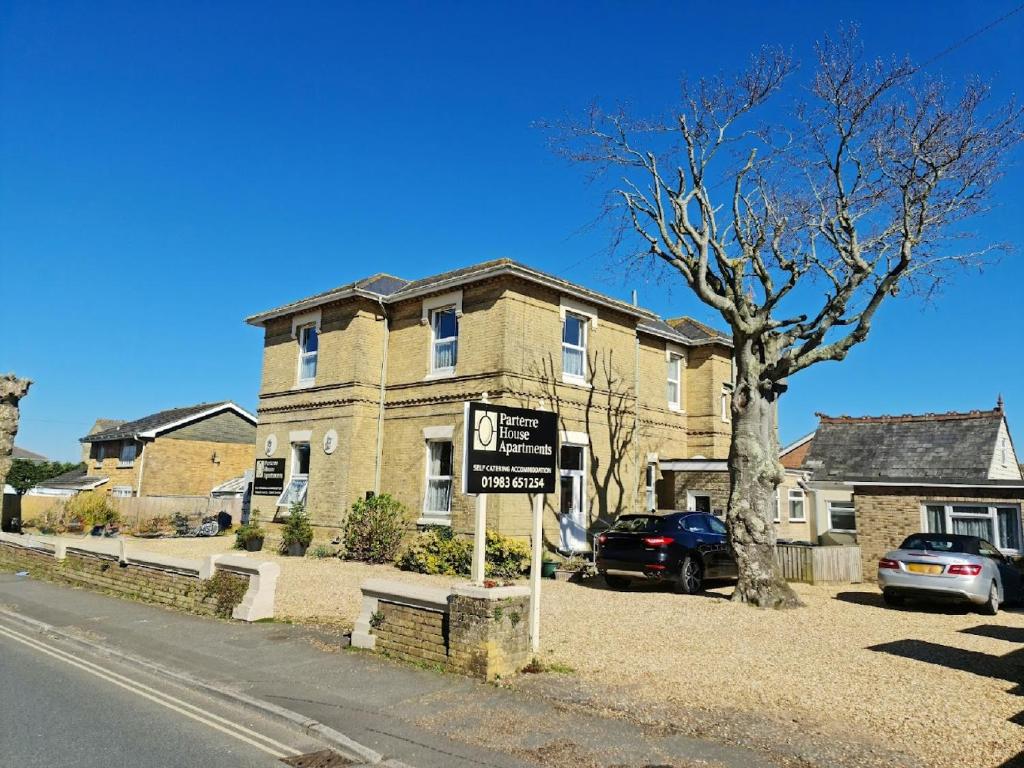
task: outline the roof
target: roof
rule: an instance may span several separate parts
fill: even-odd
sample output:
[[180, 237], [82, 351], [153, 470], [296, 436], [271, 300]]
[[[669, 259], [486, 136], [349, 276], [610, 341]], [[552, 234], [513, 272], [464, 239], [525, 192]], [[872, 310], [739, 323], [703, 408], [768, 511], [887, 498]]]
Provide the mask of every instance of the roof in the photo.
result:
[[90, 434], [96, 434], [110, 429], [117, 426], [125, 423], [125, 420], [121, 419], [98, 418], [90, 430]]
[[85, 467], [81, 466], [39, 483], [33, 487], [42, 488], [77, 490], [86, 490], [94, 488], [108, 481], [107, 477], [89, 476]]
[[675, 328], [659, 318], [654, 312], [608, 296], [509, 259], [498, 259], [477, 264], [412, 281], [408, 281], [382, 273], [247, 317], [246, 322], [252, 325], [259, 326], [272, 319], [297, 313], [339, 300], [358, 296], [390, 304], [500, 275], [511, 275], [564, 292], [589, 302], [610, 308], [638, 318], [641, 330], [685, 344], [716, 342], [731, 344], [727, 336], [687, 318], [679, 318], [690, 323], [681, 328]]
[[1002, 407], [993, 410], [914, 415], [853, 417], [818, 414], [820, 421], [803, 466], [813, 473], [813, 480], [847, 480], [854, 479], [977, 482], [987, 480], [1004, 418]]
[[810, 444], [816, 434], [813, 430], [793, 442], [787, 445], [780, 450], [780, 463], [787, 469], [798, 469], [802, 468], [806, 456], [810, 449]]
[[731, 345], [731, 339], [725, 334], [688, 316], [683, 316], [676, 318], [671, 318], [666, 321], [668, 325], [683, 335], [696, 341], [724, 343]]
[[48, 462], [49, 460], [46, 456], [24, 449], [18, 446], [13, 446], [12, 458], [35, 462]]
[[139, 439], [154, 438], [160, 432], [228, 410], [232, 410], [255, 425], [257, 420], [254, 416], [230, 401], [223, 401], [214, 403], [205, 403], [169, 409], [152, 414], [133, 421], [119, 422], [113, 427], [81, 437], [79, 442], [88, 443], [128, 439]]

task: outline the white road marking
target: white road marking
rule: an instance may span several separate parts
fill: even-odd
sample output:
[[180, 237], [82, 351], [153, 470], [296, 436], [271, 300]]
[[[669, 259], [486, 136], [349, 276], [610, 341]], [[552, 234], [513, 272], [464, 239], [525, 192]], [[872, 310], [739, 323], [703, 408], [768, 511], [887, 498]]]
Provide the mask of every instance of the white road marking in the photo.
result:
[[107, 681], [139, 696], [149, 700], [259, 749], [279, 759], [299, 755], [300, 751], [220, 716], [95, 664], [75, 657], [59, 649], [0, 625], [0, 634], [39, 652]]

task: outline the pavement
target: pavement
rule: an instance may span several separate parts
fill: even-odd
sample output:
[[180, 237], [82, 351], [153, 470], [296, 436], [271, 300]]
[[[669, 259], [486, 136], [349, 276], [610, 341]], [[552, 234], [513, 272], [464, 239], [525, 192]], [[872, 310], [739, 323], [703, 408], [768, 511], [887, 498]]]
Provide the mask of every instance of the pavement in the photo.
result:
[[[657, 730], [647, 730], [623, 720], [574, 711], [543, 698], [486, 684], [459, 676], [413, 667], [347, 648], [347, 639], [323, 629], [279, 623], [246, 624], [194, 616], [0, 572], [0, 629], [18, 627], [18, 633], [47, 624], [55, 630], [41, 635], [75, 643], [81, 652], [107, 654], [110, 663], [131, 664], [187, 689], [189, 678], [203, 684], [190, 686], [215, 696], [219, 690], [279, 724], [288, 722], [310, 737], [324, 736], [333, 745], [351, 744], [366, 762], [395, 761], [419, 768], [522, 768], [526, 766], [679, 766], [712, 765], [724, 768], [759, 768], [774, 765], [763, 753]], [[58, 693], [44, 687], [46, 700]], [[186, 764], [245, 765], [213, 762]], [[5, 653], [9, 642], [0, 634]]]

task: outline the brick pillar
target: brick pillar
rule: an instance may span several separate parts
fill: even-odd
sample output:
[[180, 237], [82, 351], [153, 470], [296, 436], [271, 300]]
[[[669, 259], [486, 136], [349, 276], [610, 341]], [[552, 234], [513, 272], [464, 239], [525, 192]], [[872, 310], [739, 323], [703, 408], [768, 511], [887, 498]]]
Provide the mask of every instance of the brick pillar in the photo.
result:
[[448, 662], [452, 670], [490, 681], [500, 677], [515, 674], [528, 664], [531, 656], [529, 630], [529, 589], [520, 586], [488, 588], [472, 585], [455, 586], [449, 598], [449, 623]]

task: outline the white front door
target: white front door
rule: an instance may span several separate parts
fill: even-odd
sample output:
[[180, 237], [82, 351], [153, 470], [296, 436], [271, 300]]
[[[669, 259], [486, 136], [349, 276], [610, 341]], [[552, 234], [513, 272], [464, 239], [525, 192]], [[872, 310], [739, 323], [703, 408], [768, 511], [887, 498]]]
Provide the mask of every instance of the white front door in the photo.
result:
[[560, 479], [561, 483], [560, 494], [560, 549], [565, 552], [588, 551], [585, 476], [585, 446], [563, 444], [560, 453]]

